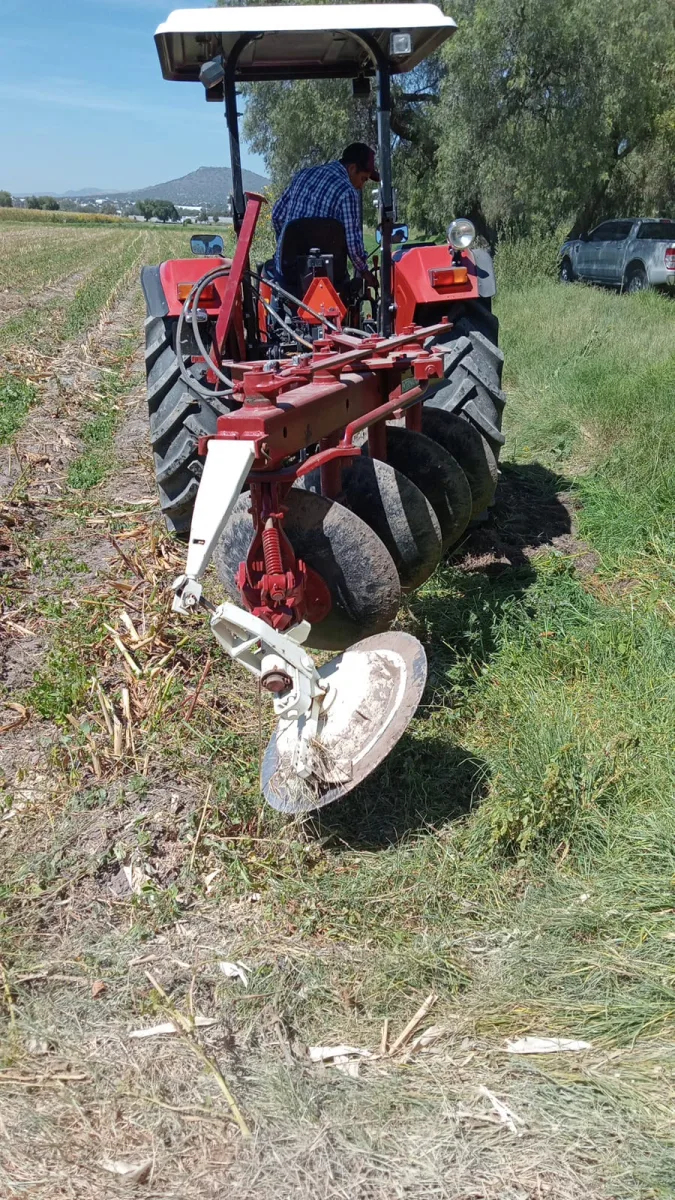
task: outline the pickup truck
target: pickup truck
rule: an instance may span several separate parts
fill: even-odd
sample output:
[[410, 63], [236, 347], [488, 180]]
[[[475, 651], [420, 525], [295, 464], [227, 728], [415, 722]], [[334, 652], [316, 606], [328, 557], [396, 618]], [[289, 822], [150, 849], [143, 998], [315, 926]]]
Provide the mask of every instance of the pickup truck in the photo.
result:
[[660, 218], [627, 218], [605, 221], [588, 233], [566, 241], [561, 248], [560, 281], [567, 283], [579, 279], [614, 287], [633, 293], [650, 288], [675, 287], [675, 220]]

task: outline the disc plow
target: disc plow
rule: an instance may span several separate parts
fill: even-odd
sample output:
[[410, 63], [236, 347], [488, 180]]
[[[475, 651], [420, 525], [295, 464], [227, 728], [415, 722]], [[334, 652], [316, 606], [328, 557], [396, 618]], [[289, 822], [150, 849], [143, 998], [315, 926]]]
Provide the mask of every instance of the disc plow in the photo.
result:
[[[174, 583], [174, 611], [185, 614], [207, 608], [214, 635], [230, 657], [257, 676], [279, 720], [263, 761], [261, 787], [270, 805], [292, 814], [330, 803], [357, 786], [384, 758], [404, 732], [422, 696], [427, 660], [417, 639], [392, 629], [403, 597], [421, 586], [474, 521], [493, 503], [501, 443], [501, 361], [490, 303], [495, 283], [489, 254], [471, 248], [471, 222], [453, 221], [445, 245], [408, 245], [395, 219], [389, 144], [389, 74], [410, 68], [389, 53], [387, 5], [377, 7], [384, 24], [366, 34], [349, 32], [350, 6], [330, 11], [345, 14], [339, 28], [323, 29], [322, 8], [284, 6], [283, 30], [277, 9], [260, 9], [271, 28], [249, 34], [249, 9], [193, 10], [188, 31], [179, 11], [156, 34], [166, 76], [202, 79], [209, 99], [224, 97], [230, 137], [236, 250], [231, 261], [222, 258], [220, 237], [192, 238], [196, 259], [172, 261], [142, 273], [148, 311], [146, 334], [150, 423], [160, 500], [168, 528], [188, 541], [185, 571]], [[372, 260], [378, 287], [333, 276], [341, 246], [312, 243], [290, 263], [295, 292], [269, 263], [251, 267], [255, 230], [265, 200], [241, 187], [234, 80], [312, 76], [331, 54], [342, 77], [376, 74], [378, 86], [381, 260]], [[410, 62], [454, 31], [454, 23], [431, 5], [410, 5], [411, 36], [397, 34], [398, 55], [410, 41]], [[229, 600], [215, 607], [202, 595], [203, 580], [212, 560]], [[337, 656], [318, 667], [307, 649], [337, 652]], [[204, 63], [205, 43], [223, 52]], [[311, 238], [323, 237], [320, 221], [312, 221]], [[391, 22], [400, 25], [400, 6], [391, 6]]]

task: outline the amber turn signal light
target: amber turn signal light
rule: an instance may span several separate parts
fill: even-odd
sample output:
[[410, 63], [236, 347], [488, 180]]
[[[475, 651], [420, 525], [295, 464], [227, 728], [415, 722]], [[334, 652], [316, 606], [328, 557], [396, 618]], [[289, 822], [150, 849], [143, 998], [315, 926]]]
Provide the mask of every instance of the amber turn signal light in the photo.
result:
[[[212, 283], [205, 286], [202, 291], [199, 298], [199, 303], [203, 305], [214, 304], [219, 303], [219, 298], [214, 284]], [[178, 299], [182, 302], [186, 300], [196, 285], [195, 281], [190, 282], [178, 283], [177, 288]]]
[[454, 286], [465, 285], [468, 281], [468, 269], [462, 266], [460, 267], [452, 267], [429, 270], [429, 275], [431, 286], [436, 289], [441, 289]]

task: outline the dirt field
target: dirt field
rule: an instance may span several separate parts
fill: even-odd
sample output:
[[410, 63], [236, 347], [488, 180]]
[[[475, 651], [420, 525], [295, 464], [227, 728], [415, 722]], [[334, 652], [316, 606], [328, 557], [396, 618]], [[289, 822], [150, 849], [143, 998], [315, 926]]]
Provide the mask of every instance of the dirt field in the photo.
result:
[[[209, 1196], [441, 1200], [633, 1200], [672, 1195], [674, 979], [672, 816], [664, 774], [671, 711], [663, 695], [670, 578], [663, 548], [613, 559], [577, 526], [581, 494], [564, 472], [589, 473], [591, 426], [585, 445], [538, 453], [517, 296], [501, 314], [523, 374], [510, 370], [512, 455], [504, 464], [496, 518], [469, 538], [400, 616], [401, 625], [423, 637], [430, 657], [430, 684], [418, 717], [394, 755], [354, 798], [312, 821], [290, 824], [263, 808], [256, 786], [259, 761], [271, 724], [249, 678], [226, 663], [201, 623], [174, 619], [167, 589], [183, 558], [158, 521], [144, 407], [140, 263], [177, 253], [180, 235], [173, 230], [21, 227], [0, 233], [4, 274], [0, 289], [0, 709], [1, 998], [4, 1038], [0, 1070], [0, 1195], [45, 1200], [133, 1195], [178, 1200]], [[508, 1053], [506, 1040], [532, 1035], [585, 1039], [588, 1049], [535, 1056]], [[312, 1060], [308, 1048], [346, 1045], [370, 1052], [340, 1064]], [[664, 805], [639, 808], [648, 786], [630, 774], [645, 754]], [[399, 1049], [381, 1053], [386, 1027], [389, 1048], [427, 999], [427, 1014]], [[553, 809], [535, 808], [543, 841], [526, 834], [530, 796]], [[647, 674], [628, 684], [625, 665], [633, 653]], [[538, 784], [528, 759], [545, 736]], [[169, 1021], [176, 1032], [134, 1036]], [[639, 709], [652, 741], [631, 722]]]

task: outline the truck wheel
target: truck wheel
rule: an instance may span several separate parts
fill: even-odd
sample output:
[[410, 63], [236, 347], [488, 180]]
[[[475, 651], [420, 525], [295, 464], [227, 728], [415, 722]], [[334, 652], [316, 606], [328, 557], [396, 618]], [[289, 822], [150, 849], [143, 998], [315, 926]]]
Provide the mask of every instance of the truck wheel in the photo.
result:
[[561, 262], [559, 273], [559, 279], [561, 283], [569, 283], [574, 282], [576, 278], [571, 261], [566, 255]]
[[641, 291], [649, 290], [650, 286], [647, 274], [643, 267], [639, 266], [634, 266], [628, 271], [624, 288], [629, 294], [634, 294]]
[[150, 431], [161, 510], [168, 530], [184, 540], [188, 537], [194, 502], [202, 469], [202, 462], [197, 452], [199, 437], [215, 433], [218, 416], [230, 410], [218, 398], [204, 399], [189, 388], [181, 376], [174, 344], [176, 321], [160, 316], [149, 316], [145, 321], [147, 395], [150, 423]]

